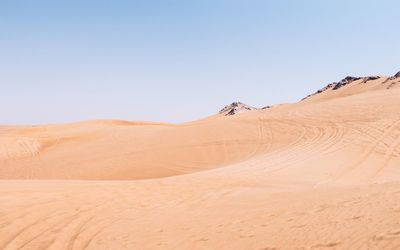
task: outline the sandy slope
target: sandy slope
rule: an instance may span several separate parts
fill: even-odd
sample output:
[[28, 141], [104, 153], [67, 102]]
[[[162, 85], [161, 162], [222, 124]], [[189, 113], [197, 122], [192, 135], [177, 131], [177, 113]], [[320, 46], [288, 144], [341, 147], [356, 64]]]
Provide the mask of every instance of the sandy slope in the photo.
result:
[[7, 128], [0, 138], [0, 144], [1, 149], [0, 160], [3, 166], [0, 170], [0, 178], [7, 179], [33, 178], [38, 179], [135, 179], [163, 177], [192, 172], [224, 165], [248, 158], [260, 152], [262, 148], [259, 131], [261, 126], [257, 120], [250, 119], [238, 121], [231, 119], [219, 119], [215, 118], [207, 121], [177, 125], [160, 124], [148, 125], [129, 123], [97, 121], [74, 124], [36, 127]]
[[[115, 121], [98, 121], [73, 124], [35, 127], [2, 127], [0, 139], [0, 225], [0, 249], [400, 249], [400, 89], [395, 81], [384, 82], [380, 79], [369, 83], [356, 82], [334, 91], [330, 90], [295, 104], [288, 104], [261, 111], [253, 111], [230, 117], [215, 116], [204, 120], [179, 125], [134, 123]], [[24, 178], [61, 180], [7, 180]]]

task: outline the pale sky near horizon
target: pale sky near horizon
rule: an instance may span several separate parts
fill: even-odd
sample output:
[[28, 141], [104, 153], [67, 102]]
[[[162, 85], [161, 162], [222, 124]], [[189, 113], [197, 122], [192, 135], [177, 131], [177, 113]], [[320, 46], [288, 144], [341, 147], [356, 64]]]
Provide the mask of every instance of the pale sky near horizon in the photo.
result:
[[250, 0], [156, 1], [44, 0], [29, 1], [15, 0], [0, 0], [0, 124], [36, 124], [57, 123], [96, 119], [146, 120], [155, 121], [180, 122], [201, 118], [215, 113], [225, 105], [233, 101], [240, 101], [258, 107], [285, 102], [294, 102], [331, 82], [339, 80], [347, 75], [363, 76], [380, 74], [392, 75], [400, 70], [399, 1], [346, 0], [328, 1], [312, 0], [298, 1], [278, 0], [272, 1]]

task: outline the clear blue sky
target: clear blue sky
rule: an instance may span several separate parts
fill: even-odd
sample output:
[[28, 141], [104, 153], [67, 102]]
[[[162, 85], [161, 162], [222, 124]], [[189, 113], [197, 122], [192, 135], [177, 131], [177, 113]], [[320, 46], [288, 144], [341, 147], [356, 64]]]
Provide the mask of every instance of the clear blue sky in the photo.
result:
[[102, 0], [37, 0], [33, 1], [5, 0], [0, 3], [0, 124], [42, 124], [94, 119], [114, 119], [180, 122], [199, 118], [213, 114], [226, 104], [238, 100], [256, 106], [296, 101], [328, 83], [349, 75], [393, 74], [400, 70], [399, 1], [345, 0], [326, 1], [252, 0], [208, 0], [190, 1], [148, 0], [142, 1]]

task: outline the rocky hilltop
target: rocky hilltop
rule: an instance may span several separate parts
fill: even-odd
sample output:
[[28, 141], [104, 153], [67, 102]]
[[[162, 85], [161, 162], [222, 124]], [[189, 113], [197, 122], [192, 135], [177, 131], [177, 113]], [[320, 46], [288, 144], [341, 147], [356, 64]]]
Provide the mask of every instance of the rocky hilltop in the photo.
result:
[[229, 104], [219, 111], [219, 115], [220, 114], [227, 116], [236, 115], [236, 114], [248, 111], [254, 110], [258, 110], [259, 109], [248, 105], [241, 102], [234, 102], [230, 104]]
[[[303, 100], [304, 100], [310, 97], [324, 92], [331, 89], [332, 90], [337, 90], [345, 86], [353, 83], [356, 82], [364, 84], [370, 82], [368, 81], [372, 81], [377, 80], [383, 77], [379, 76], [372, 76], [360, 77], [348, 76], [343, 79], [337, 82], [330, 83], [323, 88], [318, 90], [314, 93], [309, 95], [302, 99]], [[393, 76], [387, 78], [382, 84], [387, 83], [390, 81], [396, 80], [399, 78], [400, 80], [400, 71]], [[386, 88], [389, 88], [391, 87], [395, 84], [393, 83]]]

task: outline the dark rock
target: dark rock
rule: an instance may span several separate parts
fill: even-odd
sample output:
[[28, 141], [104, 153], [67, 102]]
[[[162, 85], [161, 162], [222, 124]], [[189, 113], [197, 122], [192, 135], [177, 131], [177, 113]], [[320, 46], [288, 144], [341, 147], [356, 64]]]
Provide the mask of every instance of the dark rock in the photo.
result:
[[368, 76], [370, 77], [365, 77], [363, 78], [363, 82], [361, 83], [365, 83], [369, 81], [376, 80], [382, 78], [379, 76]]
[[307, 96], [300, 100], [304, 100], [312, 96], [316, 95], [325, 91], [333, 87], [336, 83], [331, 83], [329, 84], [323, 88], [321, 89], [320, 89], [314, 93]]
[[400, 71], [395, 74], [395, 75], [388, 78], [387, 79], [384, 83], [389, 82], [387, 81], [393, 80], [399, 78], [400, 78]]
[[253, 110], [257, 110], [257, 108], [255, 108], [240, 102], [234, 102], [229, 105], [225, 106], [224, 108], [219, 111], [219, 114], [222, 114], [226, 116], [237, 115], [235, 114], [241, 113], [247, 111]]
[[347, 77], [343, 79], [338, 82], [331, 83], [334, 85], [333, 90], [336, 90], [341, 88], [342, 87], [347, 85], [348, 84], [361, 79], [361, 77], [347, 76]]
[[[334, 82], [327, 85], [323, 88], [316, 91], [316, 92], [305, 97], [301, 100], [304, 100], [315, 95], [322, 93], [329, 89], [336, 90], [355, 81], [362, 79], [363, 80], [359, 82], [361, 83], [365, 83], [369, 81], [376, 80], [381, 78], [380, 76], [376, 76], [358, 77], [348, 76], [338, 82]], [[384, 81], [381, 83], [384, 84], [395, 79], [400, 78], [400, 71], [393, 75], [395, 76], [389, 77]], [[395, 83], [394, 83], [388, 87], [388, 89], [394, 86]], [[400, 81], [397, 82], [400, 83]]]
[[342, 87], [343, 85], [343, 83], [341, 82], [337, 82], [339, 83], [334, 83], [335, 87], [334, 85], [333, 90], [336, 90]]
[[359, 77], [348, 76], [338, 82], [334, 82], [329, 84], [323, 88], [321, 89], [320, 89], [314, 93], [309, 95], [302, 99], [303, 100], [304, 100], [310, 97], [321, 93], [324, 92], [329, 89], [336, 90], [346, 85], [363, 78]]
[[334, 83], [333, 91], [334, 90], [336, 90], [342, 87], [351, 83], [360, 79], [362, 78], [360, 77], [347, 76], [347, 77], [336, 83]]
[[361, 77], [358, 77], [348, 76], [342, 80], [340, 81], [343, 82], [350, 82], [355, 81], [361, 79]]

